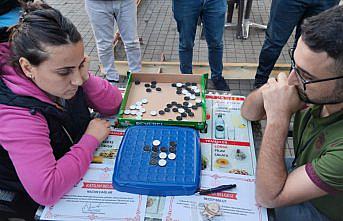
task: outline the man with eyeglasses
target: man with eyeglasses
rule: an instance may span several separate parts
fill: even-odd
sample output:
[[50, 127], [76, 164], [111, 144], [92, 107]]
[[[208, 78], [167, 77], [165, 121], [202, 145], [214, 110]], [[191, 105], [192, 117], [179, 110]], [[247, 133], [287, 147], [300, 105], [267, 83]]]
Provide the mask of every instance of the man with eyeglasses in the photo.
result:
[[[242, 114], [246, 119], [254, 121], [266, 118], [267, 122], [259, 154], [256, 175], [256, 200], [259, 205], [269, 208], [275, 208], [276, 220], [307, 220], [343, 220], [343, 6], [338, 6], [313, 17], [306, 19], [302, 27], [302, 33], [295, 50], [291, 50], [292, 70], [288, 76], [284, 73], [280, 73], [277, 78], [270, 78], [266, 84], [251, 93], [247, 98], [242, 108]], [[291, 119], [295, 112], [293, 138], [295, 157], [292, 167], [287, 172], [289, 162], [284, 158], [285, 144]]]

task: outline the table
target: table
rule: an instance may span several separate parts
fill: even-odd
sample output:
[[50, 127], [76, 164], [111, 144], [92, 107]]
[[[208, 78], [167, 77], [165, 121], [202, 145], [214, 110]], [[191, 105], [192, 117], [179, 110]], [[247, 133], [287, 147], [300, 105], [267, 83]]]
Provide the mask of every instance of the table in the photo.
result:
[[[202, 158], [205, 163], [204, 170], [206, 171], [229, 172], [227, 171], [242, 173], [246, 173], [250, 175], [255, 175], [256, 163], [255, 149], [251, 122], [248, 122], [240, 116], [240, 108], [245, 98], [241, 96], [236, 96], [213, 94], [207, 94], [206, 98], [208, 121], [207, 119], [208, 127], [206, 133], [201, 133], [201, 140]], [[150, 221], [155, 221], [160, 220], [163, 214], [163, 210], [165, 206], [166, 198], [162, 197], [147, 197], [147, 203], [153, 204], [147, 207], [145, 214], [145, 220]], [[114, 130], [112, 134], [112, 138], [102, 143], [99, 149], [95, 153], [95, 157], [108, 152], [113, 149], [112, 146], [119, 146], [121, 140], [120, 136], [123, 136], [123, 131]], [[238, 149], [245, 154], [245, 161], [235, 160], [235, 154]], [[111, 157], [102, 161], [105, 163], [111, 163]], [[37, 218], [41, 217], [42, 207], [37, 213]], [[224, 132], [218, 128], [225, 128]]]

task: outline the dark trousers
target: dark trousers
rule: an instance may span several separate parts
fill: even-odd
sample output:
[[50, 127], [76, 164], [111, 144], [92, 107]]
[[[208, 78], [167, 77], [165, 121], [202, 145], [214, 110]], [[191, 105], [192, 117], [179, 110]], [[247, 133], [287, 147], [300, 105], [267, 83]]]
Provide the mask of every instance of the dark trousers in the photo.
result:
[[173, 0], [173, 9], [174, 17], [176, 21], [179, 34], [179, 48], [180, 70], [182, 74], [191, 74], [192, 72], [193, 49], [198, 19], [201, 18], [204, 26], [206, 40], [208, 47], [208, 58], [211, 71], [211, 79], [220, 79], [222, 75], [223, 63], [222, 64], [223, 50], [223, 38], [225, 19], [225, 15], [227, 7], [227, 0]]
[[303, 20], [308, 17], [315, 15], [338, 4], [340, 0], [273, 0], [271, 6], [269, 23], [268, 24], [264, 43], [261, 50], [259, 58], [259, 63], [255, 78], [267, 80], [284, 46], [287, 42], [295, 27], [296, 27], [296, 32], [294, 45], [296, 45], [298, 39], [301, 33], [300, 27]]

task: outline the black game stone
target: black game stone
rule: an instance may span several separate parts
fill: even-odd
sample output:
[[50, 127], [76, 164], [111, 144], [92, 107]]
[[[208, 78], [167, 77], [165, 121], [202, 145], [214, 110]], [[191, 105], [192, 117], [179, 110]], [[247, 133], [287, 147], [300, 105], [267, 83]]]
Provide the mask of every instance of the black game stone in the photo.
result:
[[158, 88], [157, 86], [156, 91], [161, 91], [162, 90], [159, 86]]
[[160, 115], [164, 115], [165, 113], [165, 111], [161, 110], [159, 112]]
[[171, 153], [175, 153], [176, 151], [176, 147], [171, 146], [170, 148], [169, 146], [169, 152]]
[[191, 108], [194, 110], [197, 110], [198, 108], [198, 106], [197, 105], [193, 105]]
[[153, 146], [152, 149], [153, 152], [158, 152], [159, 151], [159, 147], [157, 146]]
[[135, 80], [135, 85], [139, 85], [140, 83], [140, 81], [139, 80]]
[[167, 152], [168, 148], [167, 150], [167, 147], [161, 147], [160, 150], [162, 152]]
[[143, 85], [146, 87], [150, 87], [150, 84], [147, 83]]
[[155, 166], [158, 164], [158, 160], [155, 158], [151, 158], [149, 164]]
[[151, 158], [153, 158], [157, 159], [159, 156], [158, 152], [152, 152], [151, 154]]
[[182, 120], [182, 116], [178, 116], [177, 115], [176, 120], [181, 121]]
[[146, 92], [148, 92], [148, 93], [152, 91], [151, 88], [146, 88]]
[[164, 108], [165, 113], [166, 112], [170, 112], [170, 108]]
[[145, 145], [143, 149], [143, 150], [147, 152], [151, 150], [150, 146], [149, 145]]

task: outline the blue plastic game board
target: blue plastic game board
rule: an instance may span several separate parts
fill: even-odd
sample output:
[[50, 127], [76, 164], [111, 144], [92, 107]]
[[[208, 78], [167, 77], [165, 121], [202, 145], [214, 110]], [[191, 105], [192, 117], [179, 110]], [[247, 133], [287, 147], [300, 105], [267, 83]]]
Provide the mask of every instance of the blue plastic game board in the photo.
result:
[[[113, 185], [116, 190], [126, 192], [146, 195], [159, 196], [184, 195], [192, 195], [198, 190], [200, 181], [201, 161], [199, 132], [191, 128], [168, 126], [132, 126], [127, 129], [120, 146], [115, 163], [113, 178]], [[158, 153], [165, 152], [169, 155], [172, 151], [176, 155], [176, 159], [166, 159], [166, 166], [155, 165], [156, 161], [152, 162], [156, 157], [156, 148], [153, 147], [153, 140], [160, 142]], [[149, 151], [148, 146], [152, 147]]]

